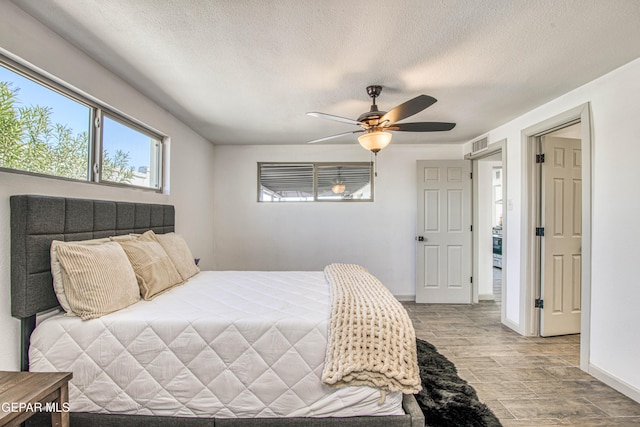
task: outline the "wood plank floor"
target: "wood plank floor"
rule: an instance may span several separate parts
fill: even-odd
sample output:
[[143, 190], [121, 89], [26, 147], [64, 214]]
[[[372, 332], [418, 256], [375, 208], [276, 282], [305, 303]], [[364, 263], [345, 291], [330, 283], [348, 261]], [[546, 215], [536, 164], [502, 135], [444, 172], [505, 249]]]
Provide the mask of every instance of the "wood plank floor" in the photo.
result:
[[545, 338], [520, 336], [500, 323], [500, 305], [494, 302], [483, 302], [473, 305], [452, 305], [418, 304], [408, 302], [403, 304], [411, 316], [418, 338], [425, 339], [437, 347], [440, 352], [456, 364], [460, 376], [469, 382], [476, 390], [481, 400], [491, 408], [505, 427], [514, 426], [640, 426], [640, 404], [630, 399], [597, 380], [579, 369], [579, 335]]

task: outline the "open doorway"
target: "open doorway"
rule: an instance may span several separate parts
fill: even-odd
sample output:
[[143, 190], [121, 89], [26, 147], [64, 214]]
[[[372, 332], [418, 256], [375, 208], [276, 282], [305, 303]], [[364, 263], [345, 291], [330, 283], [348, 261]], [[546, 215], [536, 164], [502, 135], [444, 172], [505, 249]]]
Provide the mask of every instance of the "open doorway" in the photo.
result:
[[501, 152], [477, 160], [477, 182], [478, 202], [476, 206], [477, 214], [476, 231], [475, 235], [478, 240], [478, 276], [476, 281], [478, 289], [478, 300], [500, 302], [502, 298], [502, 266], [503, 196], [502, 186], [503, 176]]
[[473, 302], [492, 302], [501, 306], [502, 319], [504, 316], [504, 303], [506, 290], [503, 284], [506, 266], [505, 233], [507, 207], [503, 199], [505, 194], [506, 153], [505, 140], [490, 145], [478, 153], [471, 155], [473, 171], [473, 292]]
[[574, 265], [580, 277], [580, 296], [576, 294], [572, 297], [579, 300], [580, 314], [580, 368], [585, 371], [589, 370], [591, 299], [591, 207], [592, 134], [589, 103], [585, 103], [522, 130], [522, 136], [524, 152], [523, 161], [524, 175], [523, 188], [521, 260], [523, 264], [522, 279], [519, 283], [520, 293], [518, 300], [522, 309], [520, 313], [520, 324], [524, 326], [522, 334], [532, 336], [540, 336], [540, 307], [536, 307], [536, 300], [541, 298], [540, 283], [541, 278], [540, 253], [541, 237], [536, 235], [541, 206], [539, 194], [539, 188], [541, 184], [537, 170], [536, 158], [539, 153], [539, 145], [540, 137], [575, 124], [579, 123], [580, 150], [575, 155], [580, 164], [579, 183], [580, 189], [573, 194], [580, 196], [573, 202], [579, 204], [581, 217], [579, 223], [580, 242], [579, 253], [580, 261]]

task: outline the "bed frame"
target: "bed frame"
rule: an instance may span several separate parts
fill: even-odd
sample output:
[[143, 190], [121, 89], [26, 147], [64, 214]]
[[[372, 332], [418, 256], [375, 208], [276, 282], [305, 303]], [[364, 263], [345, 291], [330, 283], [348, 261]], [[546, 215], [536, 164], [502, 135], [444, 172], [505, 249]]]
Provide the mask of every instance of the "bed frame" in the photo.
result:
[[[138, 203], [29, 195], [10, 196], [11, 214], [11, 305], [12, 315], [21, 320], [21, 369], [27, 372], [29, 365], [28, 355], [30, 336], [36, 325], [36, 315], [59, 307], [53, 288], [50, 267], [50, 246], [52, 240], [73, 241], [144, 232], [150, 229], [157, 233], [167, 233], [175, 230], [175, 211], [172, 205]], [[301, 425], [315, 427], [354, 426], [371, 427], [380, 426], [403, 427], [421, 427], [425, 425], [424, 417], [413, 395], [405, 395], [403, 401], [405, 415], [378, 417], [320, 418], [282, 418], [236, 419], [193, 418], [81, 413], [70, 413], [70, 419], [73, 426], [96, 426], [100, 427], [121, 426], [294, 426]], [[31, 419], [27, 425], [51, 425], [48, 413]]]

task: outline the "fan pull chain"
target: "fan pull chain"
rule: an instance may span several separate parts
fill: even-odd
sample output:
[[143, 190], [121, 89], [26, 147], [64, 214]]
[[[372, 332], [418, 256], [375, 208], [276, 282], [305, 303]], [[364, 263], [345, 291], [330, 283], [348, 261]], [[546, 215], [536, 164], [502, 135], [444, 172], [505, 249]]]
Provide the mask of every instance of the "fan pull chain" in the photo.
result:
[[374, 167], [374, 177], [377, 177], [377, 152], [375, 153], [371, 151], [370, 154], [370, 160]]
[[378, 152], [374, 153], [374, 176], [377, 177], [377, 153]]

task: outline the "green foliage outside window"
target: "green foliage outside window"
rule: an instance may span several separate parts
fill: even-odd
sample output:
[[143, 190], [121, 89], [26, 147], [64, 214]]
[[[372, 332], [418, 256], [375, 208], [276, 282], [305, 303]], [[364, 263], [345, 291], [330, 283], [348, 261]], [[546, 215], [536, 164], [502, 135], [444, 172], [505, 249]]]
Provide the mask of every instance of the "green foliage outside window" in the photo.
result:
[[[89, 174], [89, 138], [87, 130], [75, 134], [71, 128], [65, 125], [52, 122], [52, 108], [35, 105], [26, 106], [21, 104], [18, 98], [19, 88], [13, 88], [11, 83], [0, 81], [0, 167], [87, 181]], [[121, 183], [132, 183], [133, 171], [129, 164], [129, 154], [118, 149], [114, 155], [104, 151], [102, 162], [102, 180]]]

